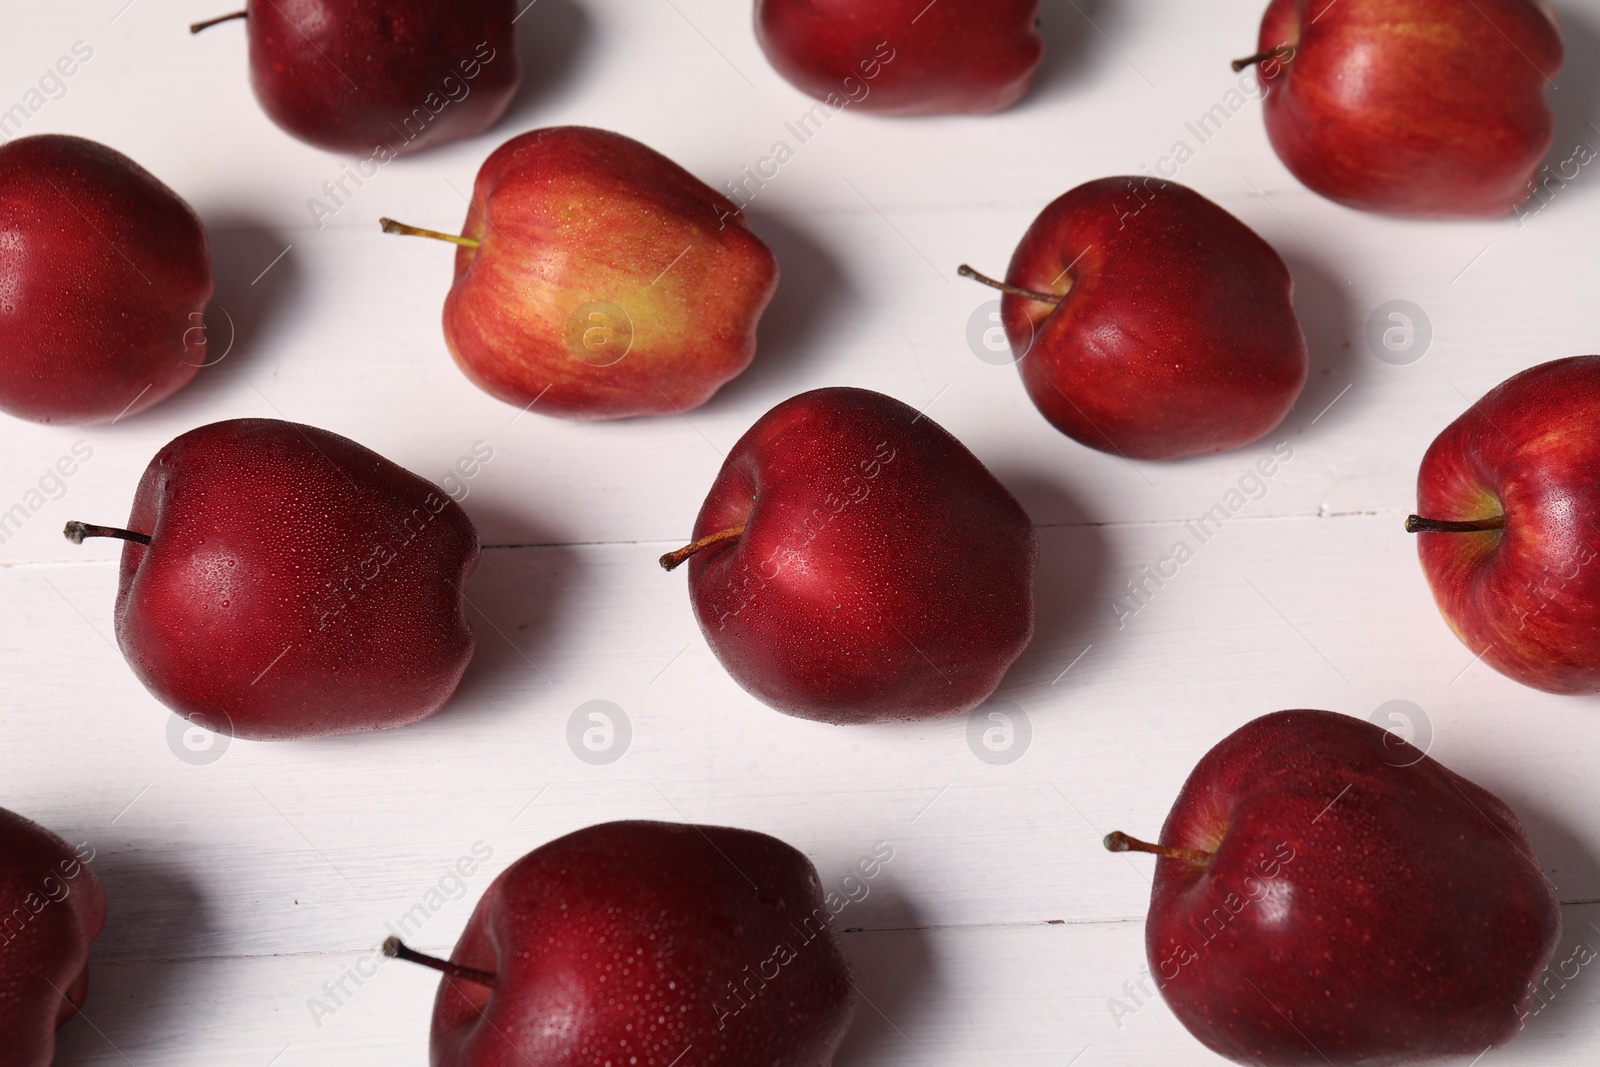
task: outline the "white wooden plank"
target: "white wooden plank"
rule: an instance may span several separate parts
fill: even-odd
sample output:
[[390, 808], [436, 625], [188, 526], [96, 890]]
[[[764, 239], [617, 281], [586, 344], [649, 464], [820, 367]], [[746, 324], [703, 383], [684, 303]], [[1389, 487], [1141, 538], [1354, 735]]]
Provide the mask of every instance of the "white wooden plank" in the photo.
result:
[[[426, 923], [421, 947], [446, 950], [492, 874], [544, 840], [606, 818], [664, 818], [740, 824], [785, 837], [836, 880], [877, 840], [897, 855], [847, 925], [866, 1005], [840, 1065], [1014, 1063], [1216, 1063], [1158, 1003], [1116, 1023], [1106, 1003], [1140, 972], [1149, 868], [1099, 848], [1105, 830], [1154, 833], [1193, 762], [1228, 731], [1266, 710], [1313, 705], [1365, 716], [1397, 698], [1422, 707], [1433, 754], [1511, 802], [1565, 902], [1569, 946], [1599, 914], [1600, 860], [1595, 701], [1534, 694], [1478, 665], [1439, 620], [1404, 532], [1419, 458], [1438, 430], [1515, 369], [1594, 348], [1588, 263], [1600, 232], [1596, 184], [1588, 170], [1526, 223], [1421, 224], [1357, 215], [1305, 192], [1273, 157], [1253, 102], [1201, 146], [1179, 176], [1257, 228], [1289, 261], [1314, 358], [1311, 384], [1281, 431], [1257, 447], [1206, 459], [1136, 466], [1066, 441], [1033, 412], [1012, 369], [980, 360], [966, 334], [989, 295], [953, 274], [961, 261], [999, 271], [1039, 209], [1077, 182], [1155, 164], [1237, 81], [1225, 64], [1254, 45], [1260, 0], [1046, 3], [1050, 59], [1036, 94], [1003, 116], [903, 122], [840, 114], [758, 194], [751, 222], [779, 253], [785, 276], [752, 370], [690, 416], [582, 426], [515, 411], [478, 393], [450, 364], [437, 323], [451, 268], [447, 251], [378, 234], [380, 214], [446, 227], [459, 223], [476, 166], [501, 139], [535, 126], [582, 122], [632, 134], [719, 186], [765, 155], [809, 102], [770, 72], [749, 31], [748, 4], [717, 0], [542, 0], [525, 16], [525, 56], [539, 73], [505, 125], [481, 137], [387, 167], [319, 229], [306, 206], [344, 162], [277, 132], [250, 98], [239, 26], [191, 39], [184, 27], [216, 5], [91, 0], [77, 5], [11, 5], [0, 50], [0, 106], [8, 106], [79, 39], [96, 55], [25, 127], [99, 138], [134, 156], [193, 203], [211, 229], [219, 277], [213, 339], [238, 334], [229, 356], [171, 402], [113, 427], [79, 430], [0, 421], [0, 510], [20, 500], [78, 440], [94, 454], [0, 546], [0, 660], [7, 739], [0, 802], [96, 846], [114, 912], [96, 955], [89, 1016], [64, 1032], [61, 1064], [425, 1063], [428, 976], [385, 967], [319, 1028], [308, 1008], [478, 840], [495, 850], [490, 864]], [[160, 444], [202, 422], [247, 415], [285, 416], [345, 433], [436, 480], [479, 440], [496, 450], [464, 502], [491, 548], [470, 587], [481, 650], [458, 699], [436, 719], [405, 731], [287, 746], [235, 742], [211, 765], [183, 761], [168, 742], [172, 716], [136, 684], [110, 640], [116, 547], [61, 540], [66, 519], [121, 520], [143, 467]], [[1028, 717], [1026, 755], [1001, 767], [975, 757], [965, 721], [843, 730], [776, 716], [733, 686], [697, 633], [681, 575], [662, 575], [653, 557], [685, 536], [724, 451], [774, 402], [833, 383], [871, 386], [916, 405], [961, 437], [1017, 492], [1041, 527], [1040, 632], [999, 695]], [[1119, 625], [1116, 599], [1279, 440], [1295, 455], [1173, 578]], [[1600, 2], [1567, 0], [1570, 69], [1560, 78], [1558, 148], [1599, 136]], [[1584, 972], [1496, 1063], [1582, 1063], [1595, 1053], [1593, 981]], [[609, 767], [579, 762], [565, 741], [568, 717], [596, 698], [624, 708], [634, 730], [629, 752]], [[1379, 362], [1365, 336], [1374, 309], [1397, 298], [1421, 305], [1434, 328], [1431, 349], [1408, 367]]]
[[[871, 895], [859, 905], [867, 928], [842, 935], [860, 993], [855, 1024], [836, 1061], [839, 1067], [916, 1067], [956, 1065], [1135, 1067], [1155, 1061], [1206, 1064], [1226, 1063], [1198, 1045], [1157, 997], [1146, 974], [1140, 922], [929, 928], [877, 927], [876, 922], [898, 920], [895, 903]], [[238, 1058], [240, 1021], [262, 1018], [261, 1061], [296, 1067], [322, 1067], [360, 1061], [418, 1063], [436, 982], [422, 971], [355, 952], [185, 961], [113, 961], [100, 964], [87, 1015], [63, 1032], [61, 1061], [93, 1067], [153, 1062], [185, 1067]], [[1538, 1066], [1583, 1062], [1600, 1051], [1600, 1040], [1586, 1021], [1600, 1006], [1600, 985], [1585, 968], [1574, 979], [1548, 983], [1546, 1001], [1512, 1043], [1477, 1062]], [[1561, 960], [1600, 937], [1590, 925], [1600, 912], [1592, 905], [1565, 908]], [[151, 1026], [152, 1018], [179, 1021], [182, 1029]]]

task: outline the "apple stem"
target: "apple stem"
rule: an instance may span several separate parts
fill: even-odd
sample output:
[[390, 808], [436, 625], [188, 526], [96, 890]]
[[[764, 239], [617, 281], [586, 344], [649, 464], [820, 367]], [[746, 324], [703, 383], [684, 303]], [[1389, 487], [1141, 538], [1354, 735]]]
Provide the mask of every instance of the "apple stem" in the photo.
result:
[[1413, 514], [1406, 519], [1405, 530], [1410, 533], [1470, 533], [1503, 530], [1506, 524], [1506, 517], [1501, 515], [1479, 520], [1454, 521], [1431, 519]]
[[398, 937], [390, 936], [383, 943], [382, 950], [385, 956], [419, 964], [440, 971], [448, 976], [494, 989], [498, 975], [416, 952], [408, 947]]
[[735, 539], [745, 533], [747, 526], [742, 524], [701, 538], [684, 547], [660, 556], [659, 563], [664, 569], [670, 572], [699, 552], [711, 546]]
[[994, 279], [977, 271], [969, 265], [963, 264], [958, 269], [958, 274], [1011, 295], [1031, 300], [1053, 304], [1060, 304], [1064, 298], [1059, 295], [1048, 294], [1020, 287]]
[[1209, 865], [1213, 858], [1213, 853], [1176, 846], [1153, 844], [1131, 837], [1119, 831], [1113, 831], [1103, 839], [1104, 847], [1110, 852], [1127, 852], [1132, 851], [1148, 853], [1167, 858], [1179, 859], [1204, 865]]
[[64, 529], [64, 536], [75, 544], [81, 545], [85, 538], [98, 537], [116, 538], [147, 546], [152, 545], [152, 538], [148, 535], [124, 529], [88, 524], [75, 520], [68, 522]]
[[1249, 57], [1232, 61], [1231, 66], [1235, 73], [1241, 72], [1247, 67], [1252, 66], [1270, 59], [1275, 59], [1286, 61], [1292, 58], [1294, 54], [1294, 48], [1286, 43], [1273, 49], [1263, 51]]
[[384, 233], [425, 237], [448, 242], [472, 249], [477, 249], [481, 242], [475, 239], [412, 226], [384, 217], [379, 220]]
[[191, 24], [190, 29], [191, 34], [197, 34], [216, 25], [235, 20], [248, 18], [248, 12], [242, 10], [222, 16]]

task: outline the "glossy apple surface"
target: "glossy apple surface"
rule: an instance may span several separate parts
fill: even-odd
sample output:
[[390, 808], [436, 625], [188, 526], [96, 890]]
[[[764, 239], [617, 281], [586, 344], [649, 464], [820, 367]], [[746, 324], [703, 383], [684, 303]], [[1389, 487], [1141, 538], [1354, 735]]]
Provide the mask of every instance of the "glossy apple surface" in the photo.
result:
[[94, 851], [86, 845], [75, 849], [52, 832], [15, 813], [0, 808], [0, 975], [0, 1028], [5, 1036], [0, 1048], [0, 1064], [4, 1067], [48, 1067], [54, 1060], [57, 1030], [83, 1006], [88, 986], [88, 951], [107, 920], [107, 900], [98, 879], [87, 862]]
[[1040, 0], [873, 0], [756, 0], [755, 17], [757, 40], [777, 71], [800, 90], [831, 105], [892, 115], [914, 115], [991, 112], [1008, 107], [1028, 92], [1044, 51], [1037, 25]]
[[522, 77], [513, 24], [522, 6], [513, 0], [248, 0], [247, 11], [251, 81], [259, 102], [275, 123], [296, 137], [326, 150], [371, 156], [382, 146], [398, 154], [478, 134], [500, 120], [516, 93]]
[[1133, 459], [1168, 459], [1240, 448], [1277, 428], [1297, 399], [1308, 375], [1309, 353], [1292, 304], [1293, 280], [1275, 250], [1229, 212], [1184, 186], [1148, 177], [1099, 179], [1076, 188], [1050, 204], [1032, 225], [1013, 255], [1006, 282], [1057, 302], [1007, 294], [1002, 301], [1002, 317], [1030, 399], [1053, 426], [1085, 445]]
[[1248, 723], [1209, 751], [1189, 776], [1161, 832], [1160, 843], [1210, 855], [1208, 860], [1158, 857], [1146, 936], [1149, 967], [1169, 1007], [1190, 1032], [1213, 1051], [1241, 1063], [1277, 1067], [1407, 1064], [1454, 1056], [1470, 1058], [1511, 1039], [1520, 1030], [1533, 988], [1557, 945], [1562, 924], [1558, 901], [1512, 811], [1496, 797], [1373, 723], [1327, 711], [1276, 712]]
[[483, 895], [450, 959], [495, 976], [493, 989], [450, 977], [441, 981], [433, 1010], [432, 1067], [590, 1067], [601, 1064], [670, 1064], [689, 1053], [695, 1063], [829, 1067], [855, 1012], [850, 975], [816, 871], [804, 855], [773, 837], [745, 830], [648, 822], [612, 822], [577, 831], [531, 852], [502, 873]]
[[198, 216], [174, 192], [126, 156], [94, 141], [45, 133], [0, 144], [0, 410], [37, 422], [87, 424], [116, 421], [148, 409], [188, 383], [207, 359], [203, 312], [214, 291], [207, 237]]
[[1600, 422], [1600, 355], [1556, 360], [1519, 373], [1489, 392], [1440, 434], [1424, 457], [1418, 477], [1418, 513], [1423, 519], [1501, 526], [1477, 531], [1418, 532], [1418, 547], [1424, 572], [1446, 622], [1475, 656], [1522, 684], [1555, 693], [1600, 693], [1600, 440], [1593, 431]]
[[455, 281], [443, 310], [446, 341], [459, 366], [480, 387], [503, 401], [541, 413], [588, 420], [677, 413], [697, 407], [748, 366], [755, 353], [757, 324], [777, 287], [778, 271], [775, 256], [750, 230], [734, 205], [666, 157], [622, 135], [580, 126], [537, 130], [513, 139], [490, 156], [479, 172], [463, 236], [479, 245], [457, 249]]
[[1530, 197], [1540, 163], [1552, 142], [1554, 122], [1546, 91], [1563, 65], [1564, 47], [1559, 20], [1551, 4], [1536, 0], [1273, 0], [1260, 27], [1259, 50], [1294, 49], [1290, 59], [1262, 64], [1267, 131], [1277, 154], [1298, 179], [1323, 196], [1358, 209], [1418, 217], [1492, 217], [1507, 213]]
[[138, 486], [128, 528], [152, 538], [149, 546], [128, 542], [123, 551], [115, 618], [118, 641], [132, 669], [151, 692], [174, 710], [211, 730], [251, 739], [282, 740], [401, 726], [432, 715], [450, 698], [475, 649], [461, 587], [478, 560], [478, 538], [467, 515], [437, 487], [347, 438], [313, 427], [268, 419], [243, 419], [207, 425], [176, 438], [153, 458]]
[[915, 409], [869, 389], [831, 388], [800, 394], [769, 411], [735, 444], [704, 502], [694, 528], [695, 540], [742, 526], [738, 536], [695, 553], [690, 560], [690, 597], [702, 631], [719, 660], [741, 686], [767, 704], [788, 714], [835, 723], [928, 719], [966, 713], [991, 695], [1033, 635], [1037, 541], [1032, 522], [1017, 501], [960, 442]]

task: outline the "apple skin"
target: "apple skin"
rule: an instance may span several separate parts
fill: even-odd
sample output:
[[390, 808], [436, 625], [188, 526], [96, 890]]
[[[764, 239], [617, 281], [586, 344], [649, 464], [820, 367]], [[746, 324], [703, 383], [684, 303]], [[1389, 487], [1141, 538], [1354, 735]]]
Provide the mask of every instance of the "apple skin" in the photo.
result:
[[1411, 217], [1464, 218], [1501, 216], [1527, 200], [1555, 129], [1546, 91], [1563, 64], [1564, 48], [1558, 15], [1545, 0], [1273, 0], [1262, 23], [1258, 47], [1264, 52], [1288, 44], [1297, 50], [1288, 62], [1262, 64], [1267, 132], [1279, 158], [1302, 183], [1325, 197], [1357, 209]]
[[1206, 1047], [1237, 1062], [1268, 1067], [1407, 1064], [1438, 1057], [1478, 1055], [1518, 1033], [1534, 986], [1559, 942], [1560, 907], [1513, 812], [1499, 799], [1375, 724], [1325, 711], [1297, 710], [1264, 715], [1226, 737], [1195, 766], [1162, 830], [1160, 843], [1215, 853], [1208, 867], [1182, 858], [1158, 857], [1145, 940], [1150, 969], [1174, 1014]]
[[692, 606], [709, 645], [736, 682], [763, 702], [787, 714], [836, 724], [930, 719], [964, 714], [991, 696], [1033, 635], [1037, 538], [1032, 522], [1017, 501], [960, 442], [915, 409], [879, 393], [856, 388], [826, 388], [795, 396], [769, 411], [735, 444], [702, 505], [694, 530], [695, 540], [744, 524], [746, 533], [693, 555], [689, 578]]
[[1600, 445], [1592, 431], [1600, 421], [1600, 355], [1557, 359], [1522, 372], [1493, 389], [1441, 433], [1425, 454], [1418, 476], [1418, 515], [1445, 521], [1475, 521], [1504, 515], [1504, 530], [1465, 533], [1418, 533], [1421, 564], [1442, 615], [1464, 644], [1493, 668], [1526, 685], [1556, 694], [1600, 693], [1600, 506]]
[[527, 854], [499, 876], [482, 897], [450, 959], [497, 976], [494, 990], [450, 978], [441, 980], [434, 1008], [430, 1061], [433, 1067], [589, 1067], [596, 1064], [671, 1064], [692, 1044], [696, 1063], [829, 1067], [856, 1008], [850, 975], [816, 871], [804, 855], [775, 838], [748, 830], [634, 821], [601, 824], [570, 834]]
[[77, 137], [47, 134], [19, 138], [0, 146], [0, 410], [40, 423], [103, 424], [149, 409], [188, 383], [207, 359], [203, 312], [214, 290], [206, 231], [192, 209], [168, 187], [127, 157], [106, 146]]
[[755, 0], [755, 21], [757, 40], [777, 72], [802, 91], [831, 105], [897, 116], [994, 112], [1011, 106], [1029, 91], [1044, 50], [1037, 26], [1040, 0], [942, 0], [931, 7], [926, 0]]
[[152, 536], [152, 545], [124, 544], [115, 616], [117, 640], [136, 675], [160, 701], [207, 729], [248, 739], [282, 740], [397, 727], [426, 718], [447, 703], [472, 657], [476, 641], [466, 619], [462, 585], [478, 563], [479, 543], [471, 521], [443, 490], [354, 442], [322, 429], [269, 419], [240, 419], [203, 426], [172, 441], [153, 458], [138, 486], [128, 528]]
[[1182, 185], [1146, 177], [1119, 177], [1087, 182], [1049, 204], [1029, 229], [1011, 259], [1006, 281], [1035, 293], [1064, 296], [1059, 304], [1007, 294], [1002, 300], [1002, 318], [1030, 398], [1052, 426], [1085, 445], [1133, 459], [1170, 459], [1235, 449], [1259, 439], [1278, 426], [1297, 400], [1309, 371], [1309, 354], [1292, 302], [1293, 279], [1275, 250], [1229, 212]]
[[54, 1058], [57, 1030], [78, 1011], [87, 994], [89, 946], [104, 928], [108, 905], [100, 882], [82, 855], [51, 831], [11, 811], [0, 808], [0, 916], [7, 921], [0, 943], [0, 1029], [5, 1035], [4, 1049], [0, 1049], [0, 1067], [49, 1067]]
[[[755, 354], [757, 325], [778, 284], [777, 260], [751, 231], [736, 206], [663, 155], [622, 135], [579, 126], [533, 130], [502, 145], [480, 168], [463, 235], [482, 244], [457, 250], [455, 280], [444, 308], [444, 334], [455, 361], [475, 384], [500, 400], [541, 413], [588, 421], [680, 412], [697, 407], [748, 366]], [[608, 309], [583, 311], [593, 303], [604, 303]]]
[[328, 151], [369, 155], [382, 148], [401, 154], [478, 134], [502, 118], [520, 86], [522, 75], [513, 22], [520, 6], [513, 0], [247, 0], [251, 82], [259, 102], [275, 123], [297, 138]]

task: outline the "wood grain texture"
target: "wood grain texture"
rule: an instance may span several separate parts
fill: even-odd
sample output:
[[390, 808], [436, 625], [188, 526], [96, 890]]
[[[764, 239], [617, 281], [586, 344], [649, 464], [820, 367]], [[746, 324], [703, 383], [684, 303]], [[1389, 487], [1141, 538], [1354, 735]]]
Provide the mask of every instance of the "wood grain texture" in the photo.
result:
[[[219, 278], [212, 344], [236, 336], [228, 356], [172, 401], [116, 426], [83, 430], [0, 422], [0, 511], [21, 500], [78, 440], [94, 454], [0, 546], [0, 657], [6, 734], [0, 802], [94, 847], [113, 911], [95, 958], [87, 1015], [64, 1030], [60, 1064], [424, 1065], [431, 977], [372, 960], [387, 924], [410, 921], [418, 948], [445, 953], [492, 876], [531, 847], [606, 818], [663, 818], [735, 824], [783, 836], [837, 883], [880, 840], [896, 850], [867, 897], [841, 916], [864, 1001], [840, 1065], [1217, 1063], [1158, 1002], [1135, 1003], [1150, 866], [1099, 847], [1109, 829], [1154, 835], [1193, 762], [1233, 727], [1279, 707], [1324, 707], [1368, 718], [1391, 700], [1411, 701], [1433, 754], [1513, 805], [1566, 905], [1562, 960], [1580, 939], [1600, 948], [1600, 701], [1538, 695], [1475, 663], [1435, 612], [1403, 524], [1422, 450], [1472, 400], [1523, 366], [1594, 349], [1593, 250], [1600, 241], [1600, 188], [1588, 169], [1523, 223], [1419, 224], [1358, 215], [1307, 194], [1275, 160], [1251, 102], [1202, 145], [1186, 126], [1240, 85], [1226, 63], [1254, 46], [1259, 0], [1046, 2], [1047, 59], [1039, 89], [1015, 110], [990, 118], [898, 121], [840, 113], [756, 197], [751, 224], [777, 251], [785, 275], [752, 370], [688, 416], [583, 426], [516, 412], [476, 391], [451, 364], [438, 330], [449, 252], [380, 234], [379, 215], [447, 229], [459, 224], [477, 164], [505, 137], [538, 126], [581, 122], [635, 135], [718, 186], [764, 156], [810, 102], [773, 75], [753, 42], [745, 0], [538, 0], [520, 23], [533, 78], [506, 122], [485, 136], [386, 166], [318, 228], [306, 205], [346, 164], [272, 128], [249, 95], [240, 27], [185, 33], [213, 5], [91, 0], [75, 5], [10, 4], [0, 45], [0, 108], [11, 104], [80, 39], [95, 54], [23, 128], [96, 137], [133, 156], [192, 202], [210, 228]], [[435, 719], [401, 732], [288, 745], [234, 742], [212, 763], [185, 761], [181, 726], [133, 680], [111, 640], [115, 546], [64, 542], [64, 521], [124, 519], [141, 469], [159, 446], [194, 424], [247, 415], [293, 418], [345, 434], [438, 481], [480, 441], [495, 451], [463, 500], [490, 548], [469, 587], [480, 650], [457, 700]], [[661, 574], [654, 557], [683, 540], [726, 449], [767, 408], [800, 390], [841, 383], [879, 389], [929, 412], [1012, 486], [1041, 528], [1039, 633], [1000, 693], [1032, 733], [1022, 759], [1000, 766], [976, 758], [965, 721], [845, 730], [772, 714], [731, 683], [696, 630], [681, 575]], [[1281, 431], [1252, 449], [1195, 461], [1134, 465], [1069, 442], [1033, 412], [1012, 367], [981, 360], [967, 340], [990, 295], [954, 274], [961, 261], [998, 272], [1043, 204], [1083, 180], [1152, 166], [1182, 138], [1196, 150], [1178, 176], [1258, 229], [1290, 262], [1314, 363], [1306, 394]], [[1600, 135], [1600, 1], [1566, 0], [1570, 63], [1559, 83], [1556, 161]], [[1600, 982], [1584, 969], [1493, 1063], [1579, 1063], [1596, 1054]], [[1172, 578], [1131, 602], [1126, 591], [1280, 441], [1294, 452]], [[1373, 311], [1393, 299], [1420, 305], [1433, 327], [1431, 349], [1408, 367], [1381, 363], [1366, 339]], [[567, 746], [568, 719], [590, 700], [612, 701], [632, 724], [630, 750], [609, 766], [582, 763]], [[479, 841], [494, 859], [459, 885], [446, 872]]]

